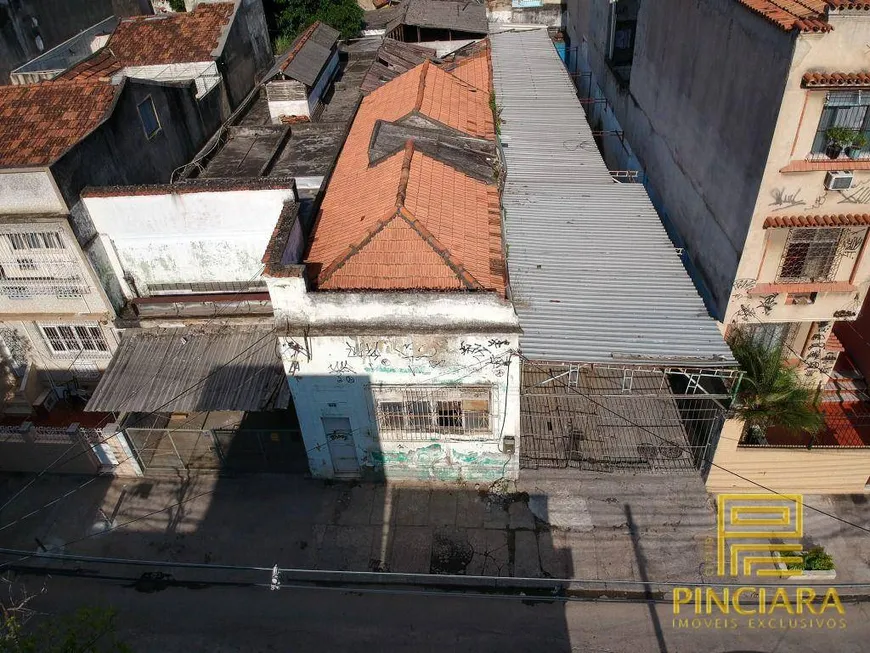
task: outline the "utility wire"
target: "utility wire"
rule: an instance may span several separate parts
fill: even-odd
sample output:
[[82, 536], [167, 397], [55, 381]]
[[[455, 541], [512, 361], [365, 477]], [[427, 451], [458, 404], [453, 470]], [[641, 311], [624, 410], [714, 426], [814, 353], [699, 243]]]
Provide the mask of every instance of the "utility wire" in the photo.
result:
[[[231, 359], [216, 368], [203, 378], [176, 395], [154, 410], [146, 413], [129, 427], [142, 422], [146, 418], [160, 411], [160, 410], [201, 385], [228, 365], [236, 360], [267, 338], [273, 335], [277, 327], [267, 331], [265, 335]], [[0, 507], [0, 513], [25, 491], [55, 466], [68, 452], [81, 443], [76, 442], [68, 448], [53, 462], [42, 470], [24, 486], [20, 489]], [[91, 444], [92, 446], [102, 444], [118, 435], [114, 433]], [[68, 462], [88, 453], [89, 449], [83, 449], [83, 451], [65, 460]]]
[[[10, 502], [27, 489], [47, 472], [56, 466], [71, 451], [80, 444], [76, 441], [60, 454], [60, 456], [50, 463], [47, 467], [42, 470], [25, 486], [2, 506], [0, 506], [0, 512], [9, 505]], [[169, 349], [167, 347], [163, 360], [153, 375], [137, 387], [124, 401], [128, 401], [134, 397], [148, 385], [155, 380], [166, 363]], [[217, 319], [221, 316], [221, 311], [218, 311], [204, 323], [198, 327], [202, 329], [207, 328]], [[244, 283], [250, 283], [260, 276], [265, 268], [265, 264], [250, 278]], [[148, 417], [157, 413], [160, 409], [158, 409], [144, 414], [136, 423], [137, 424]], [[109, 414], [92, 428], [100, 428], [107, 423], [110, 416]], [[231, 297], [230, 301], [234, 300], [238, 297], [247, 293], [241, 290]], [[66, 460], [65, 463], [85, 453], [84, 451]], [[98, 445], [104, 443], [106, 439], [97, 442]]]
[[[607, 406], [593, 399], [591, 395], [586, 394], [564, 383], [559, 383], [565, 388], [624, 421], [628, 424], [670, 445], [680, 448], [686, 453], [691, 453], [691, 451], [657, 434], [645, 427], [631, 420]], [[715, 463], [711, 460], [705, 460], [708, 464], [755, 486], [773, 494], [785, 498], [784, 494]], [[870, 528], [868, 528], [801, 501], [802, 506], [823, 515], [842, 523], [858, 529], [866, 533], [870, 533]], [[523, 361], [545, 373], [554, 381], [559, 381], [550, 371], [519, 353]]]
[[[429, 383], [436, 379], [449, 374], [468, 369], [472, 370], [454, 381], [459, 381], [479, 371], [488, 365], [497, 365], [498, 359], [508, 356], [508, 362], [516, 352], [509, 351], [481, 362], [476, 362], [460, 368], [452, 370], [424, 380], [423, 383]], [[56, 497], [39, 507], [11, 522], [0, 527], [0, 532], [15, 525], [48, 508], [97, 480], [98, 476], [94, 476], [73, 489], [60, 496]], [[171, 433], [178, 431], [197, 417], [196, 415], [189, 418], [179, 426], [167, 430], [167, 434], [171, 436]], [[320, 443], [305, 451], [306, 455], [315, 451], [320, 452], [326, 445]], [[267, 370], [267, 368], [263, 368], [247, 379], [243, 385], [247, 385], [258, 375]], [[118, 466], [131, 459], [135, 458], [135, 453], [131, 452], [131, 454], [118, 462]], [[85, 450], [67, 460], [66, 463], [88, 452]], [[113, 434], [107, 438], [98, 442], [97, 444], [104, 442], [117, 435]], [[0, 507], [0, 511], [8, 505], [15, 497], [14, 495], [4, 506]], [[361, 431], [361, 429], [352, 429], [351, 434], [356, 433]], [[286, 383], [286, 377], [279, 380]], [[27, 487], [20, 489], [19, 494]], [[504, 421], [501, 428], [504, 429]], [[169, 401], [174, 401], [174, 398]]]

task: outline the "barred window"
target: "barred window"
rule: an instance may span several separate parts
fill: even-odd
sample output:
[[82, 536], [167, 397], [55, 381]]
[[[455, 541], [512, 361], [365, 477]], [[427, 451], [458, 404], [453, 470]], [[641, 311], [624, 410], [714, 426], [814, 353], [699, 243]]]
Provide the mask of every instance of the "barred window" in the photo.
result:
[[853, 91], [832, 91], [828, 92], [812, 148], [812, 153], [818, 155], [824, 155], [828, 141], [826, 133], [829, 128], [839, 127], [854, 130], [856, 134], [863, 133], [868, 142], [870, 141], [870, 95], [867, 91], [861, 90]]
[[103, 333], [100, 327], [96, 325], [40, 325], [39, 327], [50, 349], [56, 354], [76, 354], [80, 352], [95, 353], [107, 353], [109, 349]]
[[771, 323], [748, 325], [744, 327], [751, 340], [759, 346], [769, 351], [782, 349], [784, 357], [791, 357], [793, 353], [794, 341], [801, 326], [799, 322], [792, 323]]
[[5, 234], [14, 250], [39, 249], [65, 249], [64, 243], [60, 234], [56, 232], [33, 232], [27, 233]]
[[382, 433], [413, 438], [412, 434], [423, 435], [449, 434], [458, 435], [488, 433], [491, 425], [490, 392], [489, 388], [473, 387], [420, 388], [380, 386], [374, 390], [379, 428]]
[[777, 280], [786, 282], [801, 281], [829, 281], [834, 272], [837, 249], [844, 230], [836, 229], [792, 229], [789, 233]]

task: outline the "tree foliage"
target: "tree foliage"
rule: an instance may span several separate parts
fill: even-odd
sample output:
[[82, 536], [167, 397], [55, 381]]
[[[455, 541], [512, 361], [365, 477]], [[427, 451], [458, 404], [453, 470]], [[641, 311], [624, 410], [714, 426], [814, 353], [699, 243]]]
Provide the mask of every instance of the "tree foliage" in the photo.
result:
[[729, 341], [733, 353], [744, 373], [740, 386], [735, 407], [735, 414], [745, 422], [750, 432], [755, 429], [763, 433], [770, 427], [781, 427], [793, 432], [814, 434], [822, 428], [825, 419], [819, 410], [817, 392], [802, 382], [796, 370], [785, 362], [782, 347], [767, 348], [743, 331], [738, 331]]
[[128, 653], [133, 650], [118, 639], [115, 633], [115, 613], [111, 610], [96, 608], [82, 608], [71, 615], [53, 619], [38, 619], [34, 617], [32, 623], [25, 624], [32, 615], [32, 611], [23, 611], [15, 608], [3, 607], [0, 617], [0, 653]]
[[279, 38], [292, 39], [299, 35], [303, 30], [317, 20], [325, 23], [338, 30], [345, 39], [356, 37], [362, 28], [364, 12], [355, 0], [272, 0], [268, 3], [267, 12], [272, 13], [272, 18]]

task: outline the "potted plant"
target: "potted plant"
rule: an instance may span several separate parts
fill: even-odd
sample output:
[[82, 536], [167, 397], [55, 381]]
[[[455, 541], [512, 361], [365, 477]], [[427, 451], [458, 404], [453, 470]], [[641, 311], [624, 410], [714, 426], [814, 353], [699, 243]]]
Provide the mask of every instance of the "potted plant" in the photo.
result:
[[824, 418], [818, 407], [819, 400], [814, 390], [803, 383], [796, 370], [785, 362], [782, 345], [769, 348], [755, 340], [742, 329], [736, 331], [729, 339], [729, 345], [744, 374], [733, 406], [734, 415], [745, 422], [744, 443], [765, 443], [764, 436], [771, 427], [781, 427], [791, 432], [801, 434], [808, 433], [812, 435], [820, 431], [824, 424]]
[[851, 145], [855, 137], [855, 131], [844, 127], [833, 127], [826, 130], [825, 135], [826, 135], [827, 143], [825, 152], [828, 157], [832, 159], [837, 159], [845, 148]]
[[854, 160], [859, 158], [867, 143], [866, 135], [858, 131], [853, 137], [851, 144], [846, 149], [846, 153], [849, 158]]
[[[787, 572], [801, 572], [788, 574], [787, 578], [802, 580], [832, 580], [837, 576], [832, 556], [826, 552], [823, 546], [815, 546], [808, 550], [784, 555], [774, 550], [774, 561], [776, 568], [782, 573]], [[797, 561], [785, 563], [780, 560], [784, 557], [790, 557], [801, 558]]]

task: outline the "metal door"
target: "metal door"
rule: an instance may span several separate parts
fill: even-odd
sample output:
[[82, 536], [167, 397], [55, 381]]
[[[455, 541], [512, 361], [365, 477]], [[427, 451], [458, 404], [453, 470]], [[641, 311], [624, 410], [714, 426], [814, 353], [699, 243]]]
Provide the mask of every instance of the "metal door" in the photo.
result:
[[343, 417], [322, 417], [322, 421], [334, 470], [335, 476], [359, 476], [359, 464], [356, 453], [356, 448], [349, 418]]

